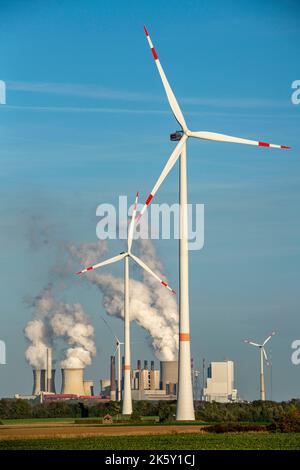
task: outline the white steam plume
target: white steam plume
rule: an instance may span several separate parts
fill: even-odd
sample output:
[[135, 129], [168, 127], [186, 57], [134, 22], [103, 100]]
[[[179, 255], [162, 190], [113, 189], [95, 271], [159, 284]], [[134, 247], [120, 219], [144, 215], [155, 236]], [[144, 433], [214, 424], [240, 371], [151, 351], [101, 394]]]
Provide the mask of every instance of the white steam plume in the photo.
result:
[[55, 337], [62, 337], [70, 347], [66, 350], [65, 358], [61, 363], [61, 368], [80, 368], [90, 364], [92, 358], [96, 353], [96, 348], [92, 338], [94, 335], [94, 329], [88, 322], [88, 318], [80, 304], [67, 304], [60, 303], [56, 306], [55, 312], [50, 321]]
[[34, 307], [33, 319], [28, 322], [24, 330], [26, 338], [30, 343], [25, 353], [26, 358], [32, 367], [39, 368], [46, 368], [46, 348], [52, 345], [55, 339], [62, 338], [67, 345], [64, 358], [60, 365], [65, 368], [81, 368], [91, 363], [92, 358], [96, 353], [95, 345], [93, 340], [94, 330], [90, 323], [87, 315], [80, 304], [68, 304], [56, 301], [53, 295], [51, 286], [47, 286], [39, 296], [29, 302], [30, 306]]
[[[130, 278], [130, 319], [134, 320], [150, 334], [152, 338], [152, 344], [155, 354], [159, 360], [176, 360], [178, 355], [178, 312], [176, 298], [142, 269], [143, 282]], [[86, 280], [94, 284], [99, 288], [103, 295], [103, 305], [107, 314], [123, 318], [124, 314], [124, 287], [123, 278], [119, 278], [114, 276], [108, 272], [109, 268], [105, 267], [102, 269], [91, 271], [84, 276]], [[72, 256], [80, 262], [84, 267], [100, 260], [104, 251], [106, 251], [106, 245], [102, 246], [101, 242], [96, 243], [84, 244], [78, 247], [73, 245], [68, 247]], [[156, 273], [162, 277], [161, 272], [162, 269], [161, 264], [158, 260], [152, 243], [148, 240], [143, 240], [139, 242], [139, 252], [141, 257]], [[133, 264], [131, 264], [131, 271], [132, 273]]]
[[39, 368], [46, 368], [46, 348], [52, 344], [51, 328], [49, 324], [49, 315], [50, 315], [55, 303], [52, 294], [50, 284], [37, 297], [27, 300], [27, 304], [31, 307], [34, 308], [33, 317], [27, 324], [24, 330], [25, 335], [30, 344], [25, 353], [25, 357], [32, 367]]

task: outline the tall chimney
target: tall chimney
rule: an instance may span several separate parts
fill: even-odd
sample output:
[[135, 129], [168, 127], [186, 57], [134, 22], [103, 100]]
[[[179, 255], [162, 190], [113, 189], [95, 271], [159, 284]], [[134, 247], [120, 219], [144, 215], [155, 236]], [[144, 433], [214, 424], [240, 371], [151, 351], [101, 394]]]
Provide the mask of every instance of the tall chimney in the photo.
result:
[[110, 361], [110, 397], [111, 401], [115, 401], [116, 399], [116, 381], [115, 362], [115, 356], [111, 356]]
[[47, 392], [51, 392], [52, 384], [52, 350], [51, 348], [47, 348], [47, 385], [46, 390]]
[[144, 369], [147, 370], [148, 368], [148, 361], [146, 360], [144, 360]]
[[152, 359], [151, 364], [151, 370], [154, 370], [154, 362]]
[[137, 360], [137, 369], [140, 370], [141, 370], [141, 360], [139, 360], [141, 359]]

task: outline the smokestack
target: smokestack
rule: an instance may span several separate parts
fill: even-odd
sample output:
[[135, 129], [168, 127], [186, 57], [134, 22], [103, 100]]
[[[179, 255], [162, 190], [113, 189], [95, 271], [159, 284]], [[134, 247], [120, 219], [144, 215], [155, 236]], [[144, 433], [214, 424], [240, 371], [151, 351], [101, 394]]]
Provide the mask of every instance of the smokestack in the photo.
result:
[[140, 370], [141, 370], [141, 360], [139, 360], [141, 359], [137, 360], [137, 369]]
[[65, 368], [66, 369], [61, 369], [62, 373], [62, 386], [61, 393], [66, 394], [85, 395], [83, 380], [84, 369], [80, 368], [73, 369]]
[[110, 395], [111, 401], [115, 401], [116, 399], [116, 381], [115, 362], [115, 356], [111, 356], [110, 365]]
[[51, 348], [47, 348], [47, 388], [47, 392], [51, 392], [52, 376], [52, 350]]
[[154, 368], [154, 362], [152, 359], [151, 364], [151, 369], [153, 372]]
[[32, 394], [34, 395], [38, 395], [40, 393], [41, 389], [41, 370], [39, 369], [33, 369], [33, 390]]
[[147, 370], [148, 368], [148, 361], [146, 360], [144, 360], [144, 369]]

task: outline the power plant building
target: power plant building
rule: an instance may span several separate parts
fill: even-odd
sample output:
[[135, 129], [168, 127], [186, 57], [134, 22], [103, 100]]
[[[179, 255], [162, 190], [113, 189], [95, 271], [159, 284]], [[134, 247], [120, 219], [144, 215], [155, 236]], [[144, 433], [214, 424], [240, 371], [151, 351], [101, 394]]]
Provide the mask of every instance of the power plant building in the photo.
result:
[[206, 386], [203, 390], [203, 401], [225, 403], [237, 401], [237, 391], [234, 387], [234, 365], [233, 361], [212, 362], [208, 368], [207, 373]]
[[178, 361], [165, 361], [160, 363], [160, 369], [155, 369], [154, 361], [151, 361], [150, 369], [148, 366], [148, 361], [144, 361], [144, 368], [141, 367], [141, 361], [137, 360], [137, 368], [132, 371], [132, 396], [133, 400], [169, 400], [176, 399], [176, 395], [178, 378]]

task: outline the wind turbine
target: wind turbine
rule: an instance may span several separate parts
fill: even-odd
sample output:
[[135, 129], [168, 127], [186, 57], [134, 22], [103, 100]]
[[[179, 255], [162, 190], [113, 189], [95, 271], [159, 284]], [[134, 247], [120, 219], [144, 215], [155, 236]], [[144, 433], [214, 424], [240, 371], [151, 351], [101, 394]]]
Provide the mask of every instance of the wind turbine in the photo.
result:
[[110, 331], [114, 338], [116, 347], [115, 348], [114, 355], [118, 354], [117, 355], [118, 373], [118, 380], [117, 397], [117, 401], [121, 401], [121, 350], [120, 350], [122, 345], [124, 345], [124, 342], [121, 342], [109, 324], [105, 319], [105, 318], [101, 316], [101, 318], [104, 322]]
[[127, 415], [133, 414], [132, 413], [131, 382], [131, 369], [130, 346], [130, 323], [129, 300], [129, 257], [137, 264], [154, 277], [160, 284], [168, 289], [175, 294], [175, 292], [165, 281], [161, 279], [139, 258], [131, 252], [132, 243], [135, 225], [138, 197], [138, 192], [136, 196], [131, 220], [128, 231], [127, 251], [123, 252], [116, 256], [86, 268], [75, 274], [81, 274], [104, 266], [119, 261], [124, 260], [124, 339], [125, 347], [124, 384], [123, 403], [122, 414]]
[[179, 363], [178, 384], [177, 407], [176, 420], [194, 420], [193, 394], [192, 389], [190, 357], [190, 337], [188, 277], [188, 231], [187, 208], [187, 186], [186, 163], [186, 143], [189, 137], [207, 140], [236, 143], [259, 146], [286, 149], [290, 147], [252, 140], [206, 131], [198, 131], [196, 132], [189, 130], [181, 110], [164, 72], [146, 27], [144, 25], [144, 30], [166, 93], [168, 101], [175, 118], [182, 129], [170, 135], [171, 141], [179, 141], [168, 160], [146, 201], [137, 219], [138, 222], [153, 198], [162, 183], [180, 156], [180, 174], [179, 195], [180, 217], [180, 237], [179, 244], [180, 272], [179, 279], [180, 283], [179, 318]]
[[269, 365], [268, 357], [265, 348], [265, 346], [267, 343], [276, 333], [273, 331], [266, 339], [262, 344], [259, 344], [249, 340], [244, 340], [244, 342], [251, 345], [259, 348], [260, 350], [260, 398], [263, 402], [265, 400], [265, 396], [264, 375], [264, 359], [266, 360], [266, 364]]

